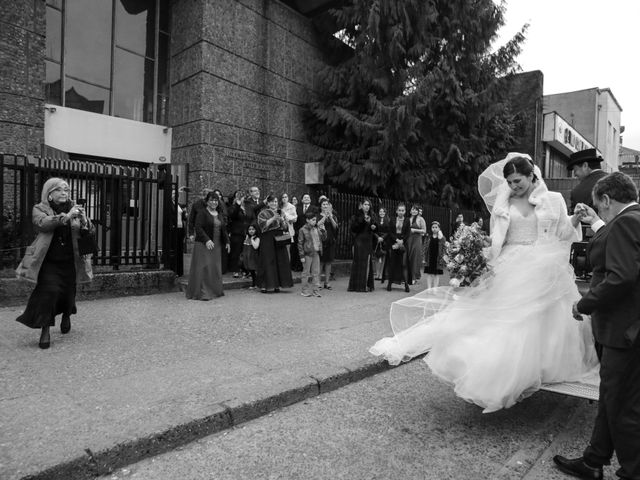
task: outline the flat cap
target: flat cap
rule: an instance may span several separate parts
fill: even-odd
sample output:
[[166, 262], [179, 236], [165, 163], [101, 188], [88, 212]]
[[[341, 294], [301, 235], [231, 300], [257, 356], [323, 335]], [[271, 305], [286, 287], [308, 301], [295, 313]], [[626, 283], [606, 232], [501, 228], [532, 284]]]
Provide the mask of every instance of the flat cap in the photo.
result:
[[573, 166], [581, 164], [585, 162], [602, 162], [603, 160], [602, 156], [598, 152], [596, 148], [590, 148], [573, 153], [569, 158], [567, 166], [569, 170], [573, 168]]

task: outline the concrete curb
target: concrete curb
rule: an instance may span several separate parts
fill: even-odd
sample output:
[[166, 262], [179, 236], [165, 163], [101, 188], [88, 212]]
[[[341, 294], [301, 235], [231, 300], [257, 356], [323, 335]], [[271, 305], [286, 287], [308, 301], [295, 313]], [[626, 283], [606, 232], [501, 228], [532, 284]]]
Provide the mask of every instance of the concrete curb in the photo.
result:
[[204, 437], [222, 431], [268, 414], [276, 410], [337, 389], [395, 367], [391, 366], [384, 360], [371, 357], [371, 361], [357, 362], [332, 372], [321, 373], [303, 377], [284, 390], [251, 399], [234, 399], [213, 405], [209, 415], [170, 428], [164, 431], [116, 445], [100, 452], [93, 452], [89, 449], [85, 449], [85, 455], [49, 468], [36, 474], [25, 476], [20, 480], [82, 480], [108, 474], [118, 469], [150, 457], [167, 452]]

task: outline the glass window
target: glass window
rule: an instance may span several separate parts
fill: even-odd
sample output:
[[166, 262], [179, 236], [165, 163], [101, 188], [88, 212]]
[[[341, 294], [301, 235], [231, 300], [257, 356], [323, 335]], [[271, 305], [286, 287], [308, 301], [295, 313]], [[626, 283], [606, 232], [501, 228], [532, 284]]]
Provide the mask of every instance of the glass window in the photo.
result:
[[60, 11], [50, 7], [46, 7], [46, 58], [61, 62], [61, 44], [62, 22], [62, 15]]
[[154, 62], [136, 54], [117, 48], [115, 57], [114, 74], [114, 115], [121, 117], [139, 121], [153, 122], [153, 88]]
[[99, 87], [67, 77], [65, 84], [66, 89], [65, 94], [65, 107], [73, 108], [101, 114], [109, 114], [109, 90], [104, 88]]
[[[103, 114], [111, 114], [139, 121], [166, 125], [168, 121], [169, 86], [170, 0], [46, 0], [46, 76], [45, 93], [47, 102]], [[160, 27], [160, 33], [156, 29], [156, 21]]]
[[116, 45], [148, 57], [155, 58], [154, 44], [155, 42], [155, 0], [140, 0], [133, 2], [130, 0], [118, 0], [116, 3], [116, 32], [115, 37]]
[[66, 74], [81, 80], [103, 86], [108, 88], [110, 84], [112, 4], [110, 1], [98, 0], [66, 0], [65, 65]]
[[61, 97], [61, 64], [49, 61], [45, 61], [45, 102], [62, 106]]

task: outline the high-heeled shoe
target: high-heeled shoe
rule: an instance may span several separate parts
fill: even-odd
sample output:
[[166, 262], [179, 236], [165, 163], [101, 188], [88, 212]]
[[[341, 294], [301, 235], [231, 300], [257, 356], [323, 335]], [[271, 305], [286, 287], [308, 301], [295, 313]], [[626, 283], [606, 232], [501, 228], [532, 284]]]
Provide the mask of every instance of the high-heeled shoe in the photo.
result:
[[46, 327], [42, 327], [41, 335], [40, 338], [39, 343], [39, 347], [42, 349], [48, 349], [50, 346], [50, 339], [49, 328], [48, 326]]
[[60, 325], [60, 329], [62, 334], [66, 334], [70, 331], [71, 327], [70, 322], [70, 316], [63, 313]]

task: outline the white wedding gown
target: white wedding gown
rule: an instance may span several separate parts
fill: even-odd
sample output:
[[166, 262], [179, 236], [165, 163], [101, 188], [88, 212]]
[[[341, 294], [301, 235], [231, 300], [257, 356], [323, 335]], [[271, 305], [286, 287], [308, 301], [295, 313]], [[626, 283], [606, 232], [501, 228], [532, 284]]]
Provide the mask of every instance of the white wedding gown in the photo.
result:
[[504, 246], [490, 273], [481, 278], [476, 286], [454, 289], [450, 287], [433, 288], [391, 304], [391, 322], [395, 336], [378, 341], [369, 351], [375, 355], [382, 355], [393, 365], [429, 351], [425, 360], [433, 373], [451, 385], [458, 396], [483, 408], [485, 413], [509, 407], [538, 390], [541, 384], [597, 378], [598, 363], [588, 317], [580, 323], [571, 314], [572, 303], [580, 298], [573, 271], [568, 262], [569, 244], [557, 240], [537, 241], [537, 220], [534, 214], [525, 217], [514, 206], [510, 210], [511, 222]]

